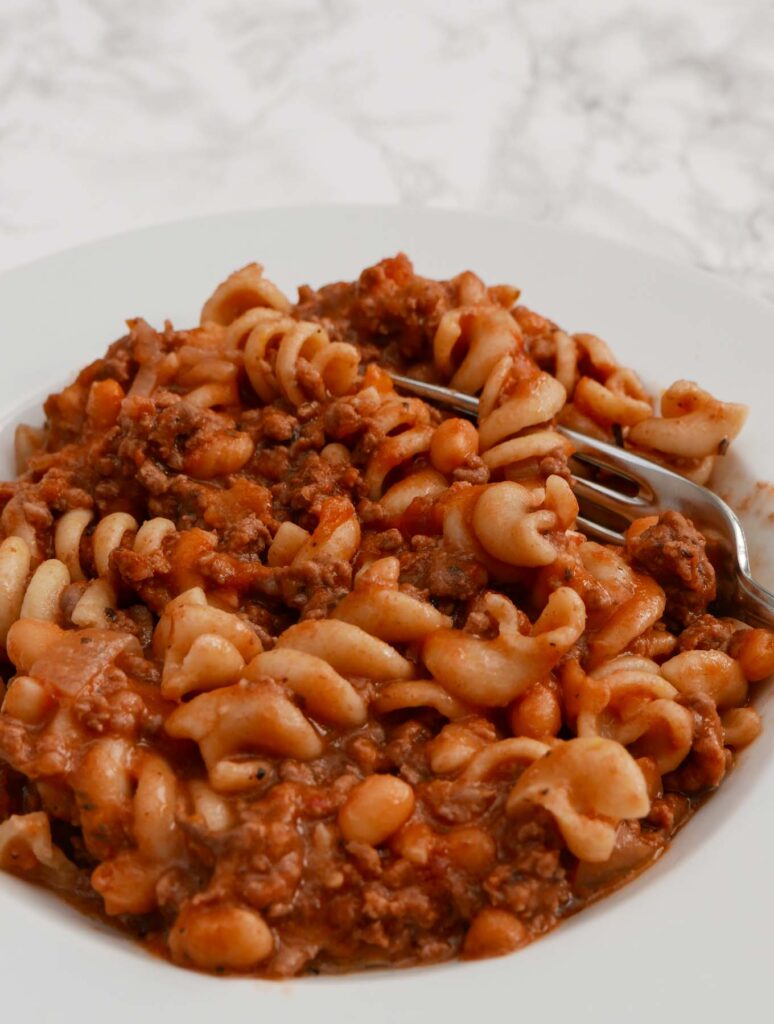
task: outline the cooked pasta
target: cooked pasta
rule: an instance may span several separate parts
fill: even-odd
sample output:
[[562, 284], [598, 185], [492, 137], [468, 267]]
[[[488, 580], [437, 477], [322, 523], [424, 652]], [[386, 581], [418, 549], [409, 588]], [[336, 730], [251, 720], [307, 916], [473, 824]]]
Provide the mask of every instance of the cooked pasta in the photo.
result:
[[[205, 303], [199, 328], [157, 331], [141, 320], [45, 406], [46, 426], [17, 431], [18, 478], [0, 490], [0, 868], [59, 892], [135, 933], [179, 965], [210, 972], [275, 977], [498, 955], [520, 948], [649, 865], [762, 728], [751, 700], [757, 683], [774, 671], [774, 634], [720, 614], [714, 567], [698, 529], [674, 511], [632, 523], [620, 548], [597, 544], [580, 533], [563, 425], [617, 442], [703, 482], [743, 425], [746, 410], [680, 380], [656, 402], [601, 338], [567, 332], [521, 304], [511, 286], [487, 286], [470, 271], [448, 281], [422, 279], [402, 255], [365, 270], [357, 282], [301, 289], [295, 305], [252, 264], [229, 276]], [[444, 383], [480, 397], [477, 425], [396, 393], [385, 368]]]

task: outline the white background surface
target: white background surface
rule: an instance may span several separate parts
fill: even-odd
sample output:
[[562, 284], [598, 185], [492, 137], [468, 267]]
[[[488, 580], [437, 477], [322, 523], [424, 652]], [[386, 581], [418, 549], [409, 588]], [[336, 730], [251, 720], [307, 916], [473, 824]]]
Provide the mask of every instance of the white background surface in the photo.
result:
[[716, 272], [774, 299], [774, 5], [767, 0], [136, 0], [0, 0], [0, 270], [87, 239], [157, 222], [224, 210], [299, 203], [384, 202], [462, 206], [585, 228]]

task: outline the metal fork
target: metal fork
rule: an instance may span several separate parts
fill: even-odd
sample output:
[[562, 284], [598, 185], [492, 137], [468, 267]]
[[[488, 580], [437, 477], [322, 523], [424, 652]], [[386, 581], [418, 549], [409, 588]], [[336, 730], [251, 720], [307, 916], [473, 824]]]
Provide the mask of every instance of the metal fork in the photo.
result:
[[[557, 425], [557, 430], [570, 441], [575, 450], [571, 460], [584, 471], [602, 471], [608, 479], [604, 482], [574, 473], [573, 487], [582, 512], [577, 521], [579, 529], [590, 538], [614, 545], [624, 544], [622, 532], [633, 520], [672, 509], [688, 516], [704, 534], [718, 573], [718, 588], [721, 601], [747, 621], [774, 628], [774, 596], [754, 579], [751, 573], [747, 541], [739, 519], [729, 506], [714, 493], [666, 468], [625, 450]], [[463, 392], [389, 372], [396, 388], [475, 419], [478, 413], [478, 399]], [[625, 482], [631, 493], [615, 490], [608, 478], [612, 476]]]

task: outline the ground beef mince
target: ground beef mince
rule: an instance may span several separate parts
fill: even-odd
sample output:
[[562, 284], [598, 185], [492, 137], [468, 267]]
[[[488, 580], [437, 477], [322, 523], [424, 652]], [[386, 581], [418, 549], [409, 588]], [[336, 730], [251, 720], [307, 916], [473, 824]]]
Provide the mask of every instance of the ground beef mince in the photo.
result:
[[715, 571], [706, 554], [706, 541], [687, 518], [675, 511], [666, 511], [660, 515], [657, 523], [627, 542], [627, 552], [634, 562], [660, 583], [667, 596], [667, 616], [679, 623], [687, 624], [693, 616], [704, 613], [716, 596], [716, 580]]

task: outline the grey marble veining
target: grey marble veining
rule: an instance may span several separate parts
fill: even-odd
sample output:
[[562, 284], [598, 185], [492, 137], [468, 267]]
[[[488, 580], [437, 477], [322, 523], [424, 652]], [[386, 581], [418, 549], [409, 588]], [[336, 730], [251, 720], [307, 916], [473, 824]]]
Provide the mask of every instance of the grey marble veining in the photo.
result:
[[0, 269], [84, 240], [159, 221], [241, 207], [316, 202], [403, 202], [476, 208], [580, 227], [715, 271], [768, 298], [774, 298], [774, 5], [768, 0], [535, 0], [191, 0], [0, 0]]

